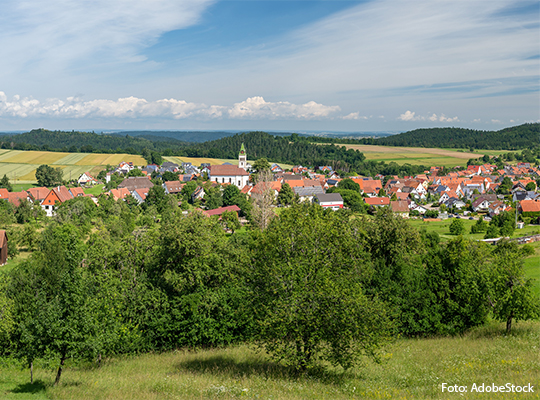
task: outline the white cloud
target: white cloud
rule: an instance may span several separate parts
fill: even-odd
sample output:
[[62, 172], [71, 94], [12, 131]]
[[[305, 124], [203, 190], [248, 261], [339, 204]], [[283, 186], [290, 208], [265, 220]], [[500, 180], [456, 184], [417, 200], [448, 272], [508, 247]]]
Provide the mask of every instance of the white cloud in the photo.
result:
[[425, 118], [423, 117], [418, 116], [414, 115], [417, 113], [407, 110], [403, 115], [402, 113], [398, 119], [402, 121], [412, 121], [425, 120]]
[[459, 117], [446, 117], [444, 113], [438, 116], [434, 113], [430, 116], [426, 117], [418, 115], [418, 117], [415, 112], [408, 111], [407, 111], [399, 116], [397, 120], [406, 121], [424, 121], [428, 120], [434, 122], [459, 122]]
[[164, 99], [153, 101], [135, 97], [120, 98], [116, 100], [100, 99], [85, 101], [71, 96], [65, 100], [55, 99], [48, 99], [42, 102], [31, 97], [22, 98], [16, 94], [10, 101], [4, 92], [0, 92], [0, 117], [15, 117], [19, 118], [38, 117], [89, 118], [137, 118], [154, 117], [178, 119], [196, 118], [205, 120], [218, 118], [243, 119], [297, 119], [301, 120], [320, 119], [330, 119], [340, 110], [340, 106], [327, 106], [312, 101], [299, 105], [288, 102], [267, 102], [261, 97], [252, 97], [230, 107], [189, 102], [175, 99]]
[[366, 120], [369, 118], [366, 116], [360, 116], [360, 113], [358, 112], [354, 112], [352, 113], [351, 113], [342, 117], [341, 118], [341, 119], [346, 120], [356, 120], [363, 119], [361, 120]]
[[307, 120], [327, 118], [340, 111], [340, 106], [327, 106], [311, 101], [304, 104], [298, 105], [287, 102], [266, 102], [263, 97], [256, 96], [239, 103], [235, 103], [228, 111], [229, 118], [246, 119], [277, 119], [288, 118], [303, 119]]
[[141, 49], [155, 42], [163, 33], [188, 27], [197, 23], [201, 14], [215, 0], [76, 0], [3, 0], [0, 4], [0, 23], [3, 27], [0, 31], [0, 59], [8, 61], [0, 63], [0, 72], [23, 70], [54, 72], [68, 68], [83, 68], [85, 63], [111, 65], [121, 62], [127, 63], [144, 61], [140, 54]]
[[481, 122], [481, 119], [477, 118], [479, 119], [473, 119], [473, 122], [476, 123]]

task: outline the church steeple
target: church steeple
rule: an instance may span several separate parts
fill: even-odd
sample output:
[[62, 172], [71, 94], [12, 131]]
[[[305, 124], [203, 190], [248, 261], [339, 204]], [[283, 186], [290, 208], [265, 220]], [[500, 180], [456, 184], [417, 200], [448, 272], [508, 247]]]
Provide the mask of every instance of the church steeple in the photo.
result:
[[247, 166], [247, 157], [246, 153], [243, 142], [239, 153], [239, 162], [238, 166], [243, 169], [246, 170]]

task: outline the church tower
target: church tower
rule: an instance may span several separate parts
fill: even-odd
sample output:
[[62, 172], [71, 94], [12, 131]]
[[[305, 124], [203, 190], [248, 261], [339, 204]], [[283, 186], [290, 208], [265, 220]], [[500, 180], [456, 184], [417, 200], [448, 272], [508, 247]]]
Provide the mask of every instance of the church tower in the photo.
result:
[[239, 159], [238, 157], [239, 162], [238, 167], [243, 169], [246, 170], [247, 166], [247, 157], [246, 153], [243, 142], [239, 153]]

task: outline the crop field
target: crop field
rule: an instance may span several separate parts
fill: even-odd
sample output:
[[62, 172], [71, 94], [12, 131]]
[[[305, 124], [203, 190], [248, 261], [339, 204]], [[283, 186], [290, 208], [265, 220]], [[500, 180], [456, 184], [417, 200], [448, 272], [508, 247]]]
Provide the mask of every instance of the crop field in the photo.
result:
[[107, 164], [116, 165], [123, 161], [130, 161], [137, 165], [146, 165], [145, 161], [140, 155], [120, 154], [99, 154], [34, 151], [2, 150], [0, 153], [0, 177], [5, 174], [14, 183], [24, 184], [36, 182], [35, 175], [35, 171], [40, 165], [47, 164], [57, 168], [61, 168], [65, 179], [69, 180], [78, 178], [83, 172], [89, 172], [96, 176]]
[[398, 147], [370, 145], [355, 145], [345, 144], [344, 146], [349, 149], [355, 149], [360, 151], [365, 154], [366, 158], [370, 160], [389, 162], [395, 162], [398, 164], [403, 164], [408, 163], [412, 165], [438, 166], [453, 167], [459, 165], [465, 165], [468, 159], [481, 157], [485, 154], [492, 155], [497, 155], [501, 153], [505, 153], [505, 151], [491, 150], [478, 150], [472, 153], [467, 150], [461, 150], [432, 148]]
[[[203, 163], [208, 163], [214, 165], [219, 165], [225, 163], [229, 163], [234, 165], [238, 165], [238, 159], [222, 159], [206, 158], [184, 157], [166, 156], [162, 157], [167, 161], [173, 162], [177, 164], [181, 165], [182, 162], [191, 162], [193, 165], [198, 166]], [[277, 163], [284, 169], [290, 169], [294, 166], [287, 164]], [[254, 160], [248, 160], [247, 163], [253, 164]], [[274, 162], [269, 161], [271, 165]]]

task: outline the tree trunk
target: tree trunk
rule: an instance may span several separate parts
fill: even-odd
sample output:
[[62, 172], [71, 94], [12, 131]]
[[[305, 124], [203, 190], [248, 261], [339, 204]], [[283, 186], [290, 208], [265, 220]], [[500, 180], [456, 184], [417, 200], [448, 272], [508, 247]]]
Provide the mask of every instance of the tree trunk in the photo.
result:
[[511, 330], [513, 315], [513, 311], [508, 317], [506, 325], [506, 333], [509, 334]]
[[30, 383], [33, 384], [33, 362], [34, 361], [30, 362]]
[[66, 358], [65, 354], [62, 354], [61, 359], [60, 365], [58, 370], [54, 385], [55, 386], [57, 386], [60, 380], [63, 366]]

